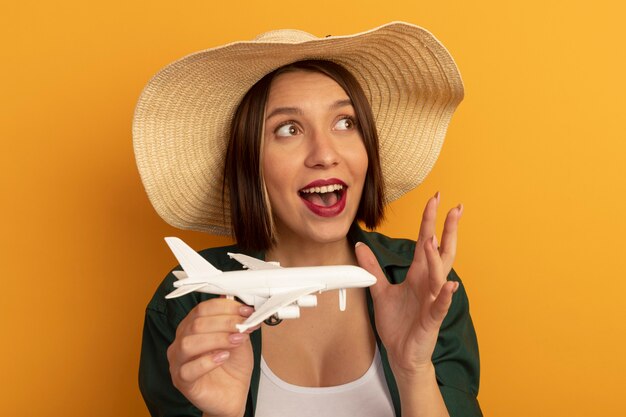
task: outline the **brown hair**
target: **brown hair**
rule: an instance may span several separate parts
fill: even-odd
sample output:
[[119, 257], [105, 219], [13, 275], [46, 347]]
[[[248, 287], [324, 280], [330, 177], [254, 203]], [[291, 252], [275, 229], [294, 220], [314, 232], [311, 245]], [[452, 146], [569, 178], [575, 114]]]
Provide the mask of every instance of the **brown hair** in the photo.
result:
[[222, 193], [224, 197], [228, 185], [230, 201], [231, 225], [238, 243], [243, 249], [260, 250], [268, 250], [274, 242], [273, 221], [261, 169], [261, 154], [266, 103], [273, 78], [286, 72], [303, 71], [317, 72], [328, 76], [340, 85], [349, 97], [355, 110], [358, 126], [368, 157], [368, 166], [363, 191], [356, 216], [356, 220], [363, 221], [368, 228], [373, 229], [380, 224], [384, 216], [384, 186], [379, 154], [378, 137], [370, 105], [359, 83], [349, 71], [334, 62], [317, 60], [308, 60], [293, 63], [280, 68], [268, 74], [255, 84], [246, 94], [239, 105], [233, 119], [225, 162]]

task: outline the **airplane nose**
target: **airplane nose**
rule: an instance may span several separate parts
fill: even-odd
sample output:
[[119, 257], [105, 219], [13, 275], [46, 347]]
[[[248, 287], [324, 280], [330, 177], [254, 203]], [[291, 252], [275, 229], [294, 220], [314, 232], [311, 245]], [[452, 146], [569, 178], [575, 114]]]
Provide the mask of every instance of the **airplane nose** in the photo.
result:
[[377, 278], [373, 275], [364, 269], [363, 269], [365, 281], [366, 282], [368, 286], [374, 285], [377, 281]]
[[350, 266], [351, 270], [356, 271], [352, 273], [354, 283], [359, 282], [358, 286], [365, 287], [373, 285], [377, 282], [377, 278], [366, 270], [360, 267], [356, 266]]

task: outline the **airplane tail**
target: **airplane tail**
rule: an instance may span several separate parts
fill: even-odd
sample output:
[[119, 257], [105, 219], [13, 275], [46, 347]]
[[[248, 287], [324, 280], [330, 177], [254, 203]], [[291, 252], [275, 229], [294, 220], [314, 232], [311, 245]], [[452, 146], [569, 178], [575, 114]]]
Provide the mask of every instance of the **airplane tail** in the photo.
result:
[[187, 276], [187, 279], [200, 278], [200, 277], [205, 278], [209, 276], [222, 274], [222, 271], [216, 268], [180, 239], [175, 237], [166, 237], [165, 240], [168, 245], [180, 264]]
[[180, 239], [175, 237], [168, 237], [164, 239], [168, 245], [180, 264], [184, 271], [174, 271], [175, 276], [180, 279], [174, 284], [178, 288], [166, 296], [167, 299], [178, 297], [199, 289], [207, 285], [211, 276], [221, 275], [223, 272], [216, 268]]

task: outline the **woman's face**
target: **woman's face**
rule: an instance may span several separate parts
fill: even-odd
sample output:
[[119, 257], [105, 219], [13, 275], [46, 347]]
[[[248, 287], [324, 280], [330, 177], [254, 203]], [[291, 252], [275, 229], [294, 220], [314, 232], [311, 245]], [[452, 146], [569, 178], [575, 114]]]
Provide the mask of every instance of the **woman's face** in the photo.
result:
[[273, 80], [267, 101], [262, 160], [263, 172], [279, 239], [302, 239], [319, 243], [335, 242], [344, 238], [357, 213], [368, 165], [368, 158], [358, 127], [355, 112], [345, 91], [331, 78], [317, 72], [298, 71], [280, 74]]

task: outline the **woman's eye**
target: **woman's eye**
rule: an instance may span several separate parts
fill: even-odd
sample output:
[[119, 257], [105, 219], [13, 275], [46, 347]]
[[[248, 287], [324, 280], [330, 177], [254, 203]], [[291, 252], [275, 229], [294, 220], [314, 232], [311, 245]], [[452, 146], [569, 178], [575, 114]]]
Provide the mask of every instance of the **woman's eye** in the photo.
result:
[[295, 124], [291, 123], [287, 123], [280, 126], [276, 129], [275, 134], [280, 137], [286, 137], [293, 136], [299, 133], [299, 129], [298, 128]]
[[355, 120], [351, 117], [343, 117], [336, 123], [335, 128], [335, 129], [340, 130], [348, 130], [353, 129], [355, 125]]

